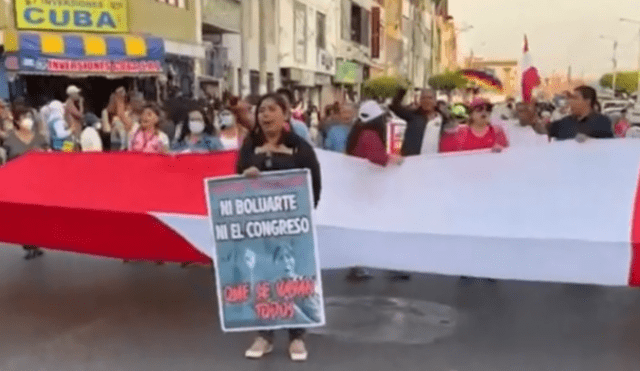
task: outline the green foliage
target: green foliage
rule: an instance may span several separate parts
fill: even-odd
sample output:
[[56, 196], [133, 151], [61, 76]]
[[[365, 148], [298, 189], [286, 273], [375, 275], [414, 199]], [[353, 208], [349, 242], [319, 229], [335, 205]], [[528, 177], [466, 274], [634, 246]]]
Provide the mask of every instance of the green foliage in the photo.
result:
[[454, 90], [464, 88], [467, 86], [468, 82], [459, 72], [454, 72], [448, 71], [442, 74], [435, 75], [430, 78], [428, 82], [430, 86], [434, 89], [440, 90], [449, 93]]
[[393, 98], [396, 94], [399, 88], [409, 88], [409, 83], [405, 78], [394, 76], [383, 76], [373, 79], [367, 80], [363, 86], [363, 95], [365, 98], [376, 99]]
[[[637, 91], [638, 85], [638, 72], [632, 71], [628, 72], [621, 72], [616, 74], [616, 90], [620, 91], [624, 91], [630, 94]], [[610, 73], [602, 76], [600, 80], [600, 86], [607, 88], [612, 88], [613, 75]]]

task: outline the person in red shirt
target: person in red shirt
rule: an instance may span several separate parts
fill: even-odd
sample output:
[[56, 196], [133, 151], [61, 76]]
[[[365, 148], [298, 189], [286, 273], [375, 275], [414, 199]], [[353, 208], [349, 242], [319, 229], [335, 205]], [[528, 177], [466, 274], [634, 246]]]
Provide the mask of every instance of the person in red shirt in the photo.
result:
[[440, 144], [440, 152], [451, 152], [466, 151], [484, 149], [491, 149], [495, 152], [499, 152], [510, 145], [503, 129], [499, 126], [490, 124], [492, 105], [487, 99], [477, 98], [470, 103], [470, 115], [468, 125], [460, 125], [455, 135], [444, 137]]
[[[362, 103], [358, 112], [356, 123], [351, 130], [348, 136], [346, 153], [356, 157], [365, 158], [378, 165], [385, 166], [389, 164], [402, 164], [402, 156], [391, 155], [387, 153], [386, 141], [387, 115], [385, 111], [374, 101], [370, 100]], [[356, 281], [373, 278], [369, 271], [361, 267], [353, 267], [347, 276], [347, 280]], [[405, 273], [393, 271], [389, 273], [389, 278], [407, 280], [410, 276]]]
[[627, 130], [630, 128], [630, 125], [626, 118], [626, 110], [625, 110], [621, 112], [621, 116], [618, 119], [614, 126], [614, 135], [618, 138], [622, 138], [626, 137]]
[[402, 157], [388, 154], [386, 148], [386, 137], [387, 115], [380, 105], [374, 101], [370, 100], [362, 103], [358, 113], [358, 121], [349, 134], [347, 141], [347, 154], [361, 158], [365, 158], [378, 165], [385, 166], [390, 163], [399, 165], [402, 161]]

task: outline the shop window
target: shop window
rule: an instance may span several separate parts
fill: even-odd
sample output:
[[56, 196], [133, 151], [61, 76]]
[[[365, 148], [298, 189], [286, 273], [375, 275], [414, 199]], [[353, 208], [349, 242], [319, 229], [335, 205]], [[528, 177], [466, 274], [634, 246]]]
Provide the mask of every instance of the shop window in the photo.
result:
[[316, 38], [317, 48], [324, 49], [326, 49], [326, 33], [325, 35], [326, 29], [326, 17], [323, 13], [317, 12], [317, 17]]
[[259, 91], [260, 79], [259, 72], [254, 70], [253, 70], [251, 71], [250, 72], [250, 94], [253, 96], [259, 96]]
[[296, 62], [306, 63], [307, 59], [307, 9], [305, 4], [296, 1], [294, 7], [294, 28], [295, 32], [294, 37], [294, 52]]
[[356, 4], [352, 2], [351, 7], [351, 16], [350, 21], [351, 37], [351, 41], [355, 42], [364, 46], [369, 47], [371, 40], [370, 41], [371, 33], [371, 19], [370, 12]]
[[187, 0], [155, 0], [158, 2], [162, 3], [179, 8], [186, 9], [187, 9]]
[[351, 23], [350, 21], [351, 28], [351, 41], [358, 43], [361, 43], [362, 37], [361, 16], [362, 18], [362, 8], [355, 4], [351, 4]]
[[274, 91], [274, 77], [273, 73], [267, 73], [267, 89], [268, 93], [273, 93]]

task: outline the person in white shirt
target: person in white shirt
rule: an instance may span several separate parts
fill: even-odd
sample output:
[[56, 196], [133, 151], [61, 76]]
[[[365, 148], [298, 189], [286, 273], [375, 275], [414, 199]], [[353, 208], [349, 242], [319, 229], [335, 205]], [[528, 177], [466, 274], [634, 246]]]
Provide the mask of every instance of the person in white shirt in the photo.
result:
[[548, 137], [540, 132], [539, 128], [542, 124], [541, 119], [537, 114], [534, 105], [521, 102], [516, 105], [516, 120], [511, 120], [510, 125], [503, 125], [506, 129], [510, 144], [511, 147], [528, 147], [545, 145], [549, 143]]
[[93, 114], [89, 113], [90, 114], [85, 115], [85, 120], [86, 126], [82, 131], [80, 135], [80, 147], [83, 152], [103, 152], [103, 144], [100, 135], [98, 131], [101, 127], [100, 125], [101, 123], [99, 118]]

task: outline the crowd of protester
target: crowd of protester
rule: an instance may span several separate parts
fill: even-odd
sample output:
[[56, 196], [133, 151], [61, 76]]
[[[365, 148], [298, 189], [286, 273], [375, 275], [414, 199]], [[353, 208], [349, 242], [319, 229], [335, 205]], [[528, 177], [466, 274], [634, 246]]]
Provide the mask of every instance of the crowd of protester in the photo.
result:
[[[29, 151], [128, 151], [150, 153], [198, 153], [231, 150], [239, 150], [237, 173], [252, 177], [266, 171], [305, 168], [311, 170], [314, 204], [320, 201], [321, 187], [320, 166], [313, 148], [319, 148], [365, 159], [378, 166], [402, 166], [404, 157], [411, 156], [483, 150], [499, 153], [509, 147], [542, 146], [552, 141], [574, 139], [582, 143], [590, 138], [608, 138], [629, 136], [630, 128], [623, 115], [613, 120], [601, 114], [595, 90], [584, 85], [566, 93], [563, 102], [551, 108], [541, 104], [508, 101], [502, 112], [497, 112], [488, 100], [477, 97], [466, 103], [449, 104], [436, 99], [436, 91], [428, 89], [422, 90], [412, 105], [402, 105], [406, 91], [401, 89], [387, 106], [373, 99], [360, 102], [335, 102], [320, 110], [311, 104], [305, 112], [289, 90], [282, 89], [257, 99], [242, 100], [229, 96], [203, 104], [195, 101], [166, 102], [163, 106], [145, 100], [138, 94], [120, 88], [113, 92], [100, 117], [91, 112], [86, 112], [82, 92], [76, 86], [68, 86], [66, 102], [54, 100], [36, 109], [19, 100], [9, 106], [0, 100], [0, 139], [3, 161], [11, 161]], [[399, 154], [389, 153], [387, 132], [389, 120], [402, 119], [406, 124], [402, 147]], [[259, 358], [272, 351], [274, 332], [261, 332], [246, 353], [246, 357]], [[289, 330], [291, 359], [306, 360], [307, 353], [303, 339], [304, 329]], [[355, 267], [348, 275], [348, 279], [367, 279], [372, 277], [365, 268]], [[27, 260], [42, 255], [42, 251], [34, 246], [25, 246]], [[389, 272], [392, 279], [410, 279], [409, 275], [402, 272]]]

